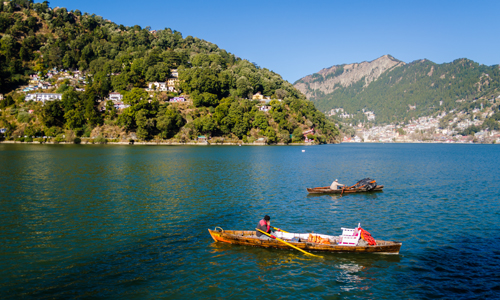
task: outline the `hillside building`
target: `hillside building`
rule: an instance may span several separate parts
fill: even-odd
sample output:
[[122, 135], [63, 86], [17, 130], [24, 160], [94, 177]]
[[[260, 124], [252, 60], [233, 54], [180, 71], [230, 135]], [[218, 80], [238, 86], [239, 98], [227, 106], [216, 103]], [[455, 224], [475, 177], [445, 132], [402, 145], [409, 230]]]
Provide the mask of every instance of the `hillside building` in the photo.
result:
[[174, 77], [175, 78], [168, 78], [167, 82], [167, 86], [166, 89], [170, 92], [177, 92], [176, 87], [176, 86], [179, 81], [179, 79]]
[[25, 100], [26, 101], [35, 101], [45, 103], [46, 101], [50, 101], [61, 100], [62, 98], [62, 94], [58, 93], [36, 93], [34, 94], [30, 94], [26, 95]]
[[183, 97], [175, 97], [173, 98], [172, 98], [168, 101], [171, 102], [185, 102], [185, 98]]
[[252, 96], [252, 100], [263, 100], [264, 98], [264, 96], [260, 93], [262, 92], [258, 92]]
[[115, 92], [111, 92], [113, 93], [109, 93], [109, 95], [108, 99], [114, 102], [122, 102], [123, 98], [123, 95], [119, 94], [121, 93]]
[[148, 89], [149, 91], [153, 90], [162, 91], [166, 91], [168, 90], [167, 86], [167, 82], [152, 82], [148, 83]]

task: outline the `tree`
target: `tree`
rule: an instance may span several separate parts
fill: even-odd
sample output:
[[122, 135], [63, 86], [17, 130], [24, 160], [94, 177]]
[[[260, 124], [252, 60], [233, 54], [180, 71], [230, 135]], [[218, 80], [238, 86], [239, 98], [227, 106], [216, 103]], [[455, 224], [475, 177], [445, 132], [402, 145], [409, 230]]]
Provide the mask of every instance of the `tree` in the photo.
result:
[[109, 99], [106, 103], [106, 117], [111, 120], [113, 120], [115, 119], [117, 115], [117, 111], [115, 107], [113, 102], [110, 100]]
[[65, 127], [68, 129], [78, 129], [82, 128], [85, 123], [84, 111], [83, 111], [79, 109], [71, 109], [64, 114], [65, 123]]
[[143, 89], [138, 88], [134, 88], [129, 92], [125, 93], [124, 97], [123, 98], [124, 103], [131, 105], [135, 105], [139, 103], [140, 101], [147, 100], [148, 96], [148, 93]]
[[217, 95], [211, 93], [205, 92], [201, 94], [194, 92], [192, 95], [193, 104], [197, 107], [204, 106], [216, 106], [219, 102]]
[[303, 132], [301, 128], [299, 127], [298, 127], [293, 131], [293, 135], [292, 140], [294, 142], [302, 142], [304, 139], [302, 132]]
[[236, 82], [237, 92], [239, 96], [246, 98], [250, 98], [253, 91], [253, 87], [245, 76], [241, 76]]
[[160, 111], [157, 116], [156, 121], [157, 125], [156, 126], [160, 131], [160, 135], [164, 138], [170, 138], [183, 126], [185, 122], [178, 110], [170, 106], [169, 107], [160, 109]]
[[122, 126], [128, 131], [134, 128], [135, 128], [135, 117], [134, 119], [135, 112], [133, 108], [134, 107], [129, 107], [125, 109], [124, 109], [118, 118], [118, 124]]
[[135, 120], [138, 128], [137, 131], [137, 137], [144, 140], [149, 138], [151, 133], [151, 131], [154, 126], [154, 119], [148, 117], [149, 112], [145, 109], [142, 109], [136, 113]]
[[280, 131], [279, 136], [279, 140], [284, 143], [286, 144], [290, 142], [291, 140], [289, 131], [285, 130], [281, 130], [283, 131]]
[[265, 136], [267, 137], [267, 143], [276, 143], [277, 141], [277, 136], [275, 131], [272, 127], [268, 127], [265, 132]]
[[62, 96], [61, 103], [63, 108], [66, 112], [73, 109], [82, 107], [83, 105], [81, 98], [81, 94], [80, 93], [73, 90], [69, 90], [69, 91], [64, 92]]
[[193, 121], [195, 128], [197, 131], [203, 134], [212, 134], [216, 128], [216, 125], [210, 115], [207, 115], [197, 118]]
[[42, 123], [47, 127], [54, 127], [52, 126], [62, 127], [64, 124], [64, 112], [61, 106], [61, 102], [59, 101], [50, 101], [43, 106], [41, 115], [42, 119]]
[[277, 89], [275, 93], [276, 97], [276, 98], [281, 99], [285, 99], [285, 98], [288, 94], [289, 93], [285, 90], [281, 89]]
[[11, 105], [15, 104], [15, 102], [12, 97], [11, 95], [7, 95], [4, 99], [5, 100], [0, 101], [0, 109], [11, 106]]
[[7, 59], [16, 57], [16, 42], [14, 38], [10, 35], [9, 34], [5, 34], [0, 40], [0, 50], [2, 50], [5, 55]]
[[83, 96], [83, 102], [85, 109], [84, 118], [85, 116], [86, 122], [86, 123], [93, 127], [94, 127], [103, 123], [103, 121], [102, 117], [100, 113], [97, 109], [97, 99], [96, 94], [94, 90], [88, 88], [85, 92]]
[[266, 130], [269, 125], [267, 118], [267, 117], [264, 112], [258, 111], [259, 112], [255, 113], [255, 118], [252, 124], [255, 127], [259, 128], [263, 130]]

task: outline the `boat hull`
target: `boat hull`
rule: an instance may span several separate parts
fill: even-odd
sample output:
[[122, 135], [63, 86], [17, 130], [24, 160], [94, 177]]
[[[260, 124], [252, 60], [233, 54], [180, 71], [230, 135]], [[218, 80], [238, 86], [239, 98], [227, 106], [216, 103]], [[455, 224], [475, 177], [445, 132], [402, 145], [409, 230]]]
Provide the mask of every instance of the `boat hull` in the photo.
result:
[[383, 185], [379, 185], [374, 188], [374, 189], [367, 191], [365, 188], [355, 189], [344, 190], [342, 193], [342, 189], [334, 190], [330, 189], [330, 187], [325, 187], [307, 188], [308, 193], [313, 194], [341, 194], [358, 193], [362, 193], [378, 191], [382, 191], [384, 186]]
[[[332, 245], [319, 244], [307, 242], [287, 242], [301, 249], [308, 251], [316, 251], [338, 253], [367, 253], [390, 254], [398, 254], [403, 243], [388, 241], [376, 240], [377, 246], [354, 246]], [[292, 249], [292, 248], [281, 242], [274, 239], [268, 240], [263, 240], [258, 238], [255, 231], [242, 231], [230, 230], [218, 231], [207, 229], [215, 242], [222, 242], [232, 244], [267, 248], [286, 249]]]

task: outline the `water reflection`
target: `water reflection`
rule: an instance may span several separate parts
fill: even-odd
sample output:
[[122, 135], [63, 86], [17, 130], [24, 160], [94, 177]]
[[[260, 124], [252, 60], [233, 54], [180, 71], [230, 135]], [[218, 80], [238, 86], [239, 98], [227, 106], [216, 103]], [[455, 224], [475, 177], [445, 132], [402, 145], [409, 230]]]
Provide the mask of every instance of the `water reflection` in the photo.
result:
[[352, 291], [356, 292], [369, 290], [374, 286], [378, 284], [379, 278], [375, 275], [380, 268], [389, 268], [401, 262], [401, 257], [397, 255], [349, 254], [351, 253], [320, 253], [324, 259], [315, 258], [306, 256], [294, 250], [284, 250], [218, 243], [212, 242], [210, 246], [212, 258], [225, 262], [217, 265], [217, 267], [224, 267], [231, 263], [235, 258], [243, 264], [250, 263], [255, 264], [259, 269], [261, 274], [265, 274], [269, 272], [281, 272], [288, 269], [287, 273], [292, 276], [301, 276], [296, 279], [300, 281], [303, 276], [308, 276], [314, 278], [323, 285], [330, 287], [336, 287], [341, 291], [348, 292]]

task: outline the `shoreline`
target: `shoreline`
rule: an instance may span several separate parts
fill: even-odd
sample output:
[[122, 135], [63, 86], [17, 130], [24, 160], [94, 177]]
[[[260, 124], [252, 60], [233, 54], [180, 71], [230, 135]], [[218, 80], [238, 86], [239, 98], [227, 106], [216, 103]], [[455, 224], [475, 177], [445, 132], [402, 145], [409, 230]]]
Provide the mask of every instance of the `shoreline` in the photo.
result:
[[[273, 144], [259, 143], [243, 143], [233, 142], [213, 143], [187, 142], [183, 143], [179, 142], [135, 142], [132, 144], [128, 142], [118, 142], [96, 143], [83, 143], [77, 144], [69, 142], [34, 142], [6, 141], [0, 141], [0, 144], [27, 144], [31, 145], [36, 144], [59, 145], [123, 145], [132, 146], [136, 145], [149, 146], [311, 146], [320, 145], [322, 144], [308, 143], [292, 143], [288, 144], [282, 143]], [[361, 142], [357, 143], [353, 142], [329, 143], [323, 145], [348, 144], [445, 144], [468, 145], [495, 145], [495, 143], [463, 143], [457, 142], [453, 143], [447, 142], [437, 142], [433, 141], [429, 142], [421, 142], [416, 141], [412, 142]]]
[[212, 143], [208, 143], [188, 142], [184, 143], [176, 142], [135, 142], [132, 144], [128, 142], [118, 142], [96, 143], [81, 143], [77, 144], [69, 142], [31, 142], [9, 141], [0, 141], [0, 144], [39, 144], [58, 145], [56, 144], [65, 145], [125, 145], [129, 146], [140, 145], [167, 146], [308, 146], [319, 145], [312, 143], [292, 143], [288, 144], [282, 143], [273, 144], [259, 143], [240, 143], [234, 142]]

